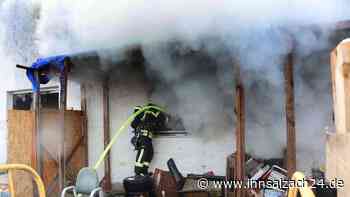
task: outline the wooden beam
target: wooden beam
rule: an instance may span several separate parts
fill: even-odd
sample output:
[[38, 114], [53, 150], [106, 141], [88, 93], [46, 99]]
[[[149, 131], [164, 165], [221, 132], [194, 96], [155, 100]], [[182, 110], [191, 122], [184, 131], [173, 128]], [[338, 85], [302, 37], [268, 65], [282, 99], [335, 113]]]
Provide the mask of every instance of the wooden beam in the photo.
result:
[[68, 72], [68, 65], [65, 65], [65, 68], [63, 73], [61, 74], [60, 79], [60, 102], [59, 106], [60, 114], [60, 124], [62, 129], [59, 141], [60, 146], [58, 150], [58, 162], [59, 168], [58, 166], [59, 182], [59, 190], [62, 191], [65, 186], [65, 167], [66, 169], [65, 160], [65, 145], [64, 141], [65, 137], [65, 113], [67, 102], [67, 92]]
[[284, 65], [285, 91], [285, 110], [286, 116], [287, 138], [287, 168], [289, 177], [292, 177], [292, 175], [296, 170], [296, 143], [295, 124], [294, 93], [294, 85], [293, 62], [293, 53], [291, 53], [287, 55], [286, 60]]
[[[235, 94], [235, 106], [234, 106], [236, 117], [236, 146], [235, 148], [236, 150], [234, 170], [234, 176], [235, 180], [237, 180], [244, 181], [245, 177], [245, 100], [244, 87], [242, 82], [240, 65], [236, 65], [235, 70], [236, 71], [235, 76], [236, 85]], [[235, 190], [235, 197], [245, 197], [246, 191], [242, 188], [240, 189]]]
[[350, 39], [345, 39], [347, 40], [342, 41], [333, 52], [331, 57], [332, 71], [333, 103], [334, 107], [335, 123], [337, 133], [350, 133], [350, 54]]
[[[104, 129], [104, 148], [106, 148], [107, 147], [109, 142], [110, 142], [110, 125], [109, 106], [109, 85], [108, 80], [106, 80], [103, 85], [103, 109]], [[105, 170], [105, 174], [103, 187], [105, 191], [111, 191], [112, 187], [111, 180], [111, 167], [110, 154], [109, 152], [104, 163]]]
[[33, 68], [21, 65], [18, 65], [17, 63], [16, 67], [22, 69], [28, 70], [33, 69]]
[[37, 71], [36, 70], [34, 74], [37, 81], [38, 86], [39, 86], [37, 91], [33, 92], [33, 96], [32, 109], [35, 113], [35, 120], [34, 127], [35, 127], [33, 135], [33, 140], [34, 140], [33, 144], [34, 146], [32, 150], [33, 160], [33, 166], [41, 177], [43, 170], [41, 154], [41, 148], [40, 129], [40, 114], [41, 100], [39, 76], [39, 72]]
[[[243, 86], [240, 82], [236, 87], [236, 91], [235, 108], [237, 121], [236, 122], [236, 151], [235, 180], [237, 180], [244, 181], [245, 177], [245, 101], [244, 88]], [[242, 187], [241, 189], [237, 189], [236, 193], [236, 197], [245, 197], [245, 191]]]

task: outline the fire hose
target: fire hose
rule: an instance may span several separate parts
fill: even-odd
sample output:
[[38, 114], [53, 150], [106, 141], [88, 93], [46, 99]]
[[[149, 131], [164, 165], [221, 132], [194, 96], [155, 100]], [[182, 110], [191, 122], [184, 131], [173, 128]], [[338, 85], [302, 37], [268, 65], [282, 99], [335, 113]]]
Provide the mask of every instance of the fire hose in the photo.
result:
[[94, 169], [97, 170], [98, 168], [105, 159], [113, 145], [116, 141], [120, 135], [125, 129], [128, 125], [130, 125], [133, 120], [140, 114], [145, 111], [149, 109], [155, 109], [163, 112], [164, 111], [162, 108], [154, 106], [147, 106], [142, 108], [139, 110], [131, 115], [122, 125], [114, 135], [109, 143], [103, 152], [100, 156], [99, 159], [94, 166]]

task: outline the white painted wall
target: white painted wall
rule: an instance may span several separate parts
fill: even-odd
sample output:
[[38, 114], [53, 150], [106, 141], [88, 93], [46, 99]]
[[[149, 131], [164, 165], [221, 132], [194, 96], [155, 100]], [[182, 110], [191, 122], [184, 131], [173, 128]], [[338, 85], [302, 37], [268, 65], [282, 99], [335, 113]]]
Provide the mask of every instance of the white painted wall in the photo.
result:
[[[142, 104], [147, 102], [147, 92], [145, 83], [137, 79], [141, 76], [134, 76], [128, 80], [126, 79], [115, 80], [110, 82], [110, 125], [111, 137], [115, 133], [124, 121], [132, 114], [134, 106]], [[113, 147], [111, 157], [112, 175], [112, 182], [120, 181], [125, 177], [133, 175], [133, 167], [135, 160], [136, 155], [130, 143], [132, 134], [129, 126], [128, 128], [120, 137], [117, 142]]]
[[[92, 82], [90, 83], [85, 83], [86, 87], [87, 110], [88, 120], [88, 148], [89, 166], [93, 166], [104, 149], [103, 138], [103, 94], [102, 84], [97, 82]], [[98, 176], [102, 179], [104, 175], [104, 167], [103, 169], [104, 163], [98, 170]]]
[[[212, 135], [201, 136], [195, 135], [183, 137], [159, 137], [154, 139], [154, 158], [151, 164], [150, 171], [154, 171], [154, 168], [159, 168], [167, 170], [166, 163], [170, 157], [174, 158], [180, 170], [185, 173], [203, 173], [211, 170], [220, 175], [224, 175], [226, 167], [226, 157], [233, 152], [234, 142], [233, 130], [220, 131], [216, 130], [225, 128], [214, 125], [212, 128]], [[115, 133], [122, 123], [132, 114], [134, 106], [143, 104], [147, 102], [147, 84], [142, 78], [142, 74], [135, 73], [129, 78], [115, 80], [110, 82], [110, 120], [111, 136]], [[135, 175], [133, 170], [136, 154], [130, 143], [132, 135], [130, 126], [128, 128], [120, 137], [112, 149], [111, 159], [112, 173], [112, 182], [120, 182], [125, 177]], [[216, 132], [225, 135], [217, 136]]]
[[[234, 142], [233, 130], [219, 131], [226, 135], [215, 136], [218, 128], [213, 126], [213, 135], [198, 137], [197, 135], [174, 137], [159, 137], [154, 139], [154, 146], [155, 152], [150, 171], [152, 171], [156, 168], [167, 169], [166, 162], [170, 157], [174, 158], [177, 163], [180, 170], [185, 173], [203, 173], [212, 170], [218, 174], [224, 175], [226, 167], [226, 156], [233, 152]], [[124, 121], [132, 114], [134, 106], [143, 104], [147, 102], [147, 83], [142, 79], [142, 75], [136, 73], [128, 78], [118, 78], [110, 82], [110, 125], [111, 137], [115, 133]], [[102, 102], [102, 87], [100, 83], [93, 82], [87, 85], [88, 124], [89, 146], [89, 166], [94, 165], [103, 150], [103, 125]], [[112, 178], [112, 182], [121, 182], [125, 177], [134, 175], [134, 165], [136, 154], [130, 142], [132, 135], [130, 126], [120, 136], [116, 143], [112, 148], [111, 156]], [[102, 179], [104, 166], [102, 164], [97, 172]]]

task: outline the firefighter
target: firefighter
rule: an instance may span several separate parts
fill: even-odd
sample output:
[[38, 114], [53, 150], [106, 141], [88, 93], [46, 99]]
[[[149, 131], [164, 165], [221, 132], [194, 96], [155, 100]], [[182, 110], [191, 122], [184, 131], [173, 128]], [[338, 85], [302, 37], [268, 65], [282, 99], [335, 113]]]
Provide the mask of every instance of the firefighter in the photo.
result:
[[[153, 147], [152, 140], [154, 133], [161, 130], [165, 128], [166, 117], [164, 113], [157, 109], [151, 108], [136, 116], [131, 125], [133, 129], [134, 136], [131, 141], [135, 148], [137, 152], [134, 171], [136, 175], [144, 176], [148, 175], [148, 169], [153, 157]], [[135, 113], [144, 108], [141, 106], [136, 106], [133, 113]], [[157, 105], [150, 103], [145, 106], [154, 106], [159, 108]]]

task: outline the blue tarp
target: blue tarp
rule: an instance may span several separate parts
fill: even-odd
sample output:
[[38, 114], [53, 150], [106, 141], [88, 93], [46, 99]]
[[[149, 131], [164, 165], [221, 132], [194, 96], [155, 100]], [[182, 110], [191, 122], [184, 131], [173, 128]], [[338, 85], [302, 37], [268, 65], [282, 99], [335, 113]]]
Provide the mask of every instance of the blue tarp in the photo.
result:
[[[28, 69], [26, 74], [27, 74], [28, 79], [32, 82], [33, 91], [36, 92], [40, 89], [40, 84], [46, 84], [50, 81], [52, 77], [46, 74], [40, 73], [41, 70], [48, 69], [52, 67], [59, 70], [62, 76], [65, 67], [64, 62], [69, 57], [65, 55], [60, 55], [62, 56], [55, 56], [44, 58], [39, 58], [31, 65], [31, 69]], [[37, 81], [35, 77], [35, 70], [39, 71], [39, 84]]]

